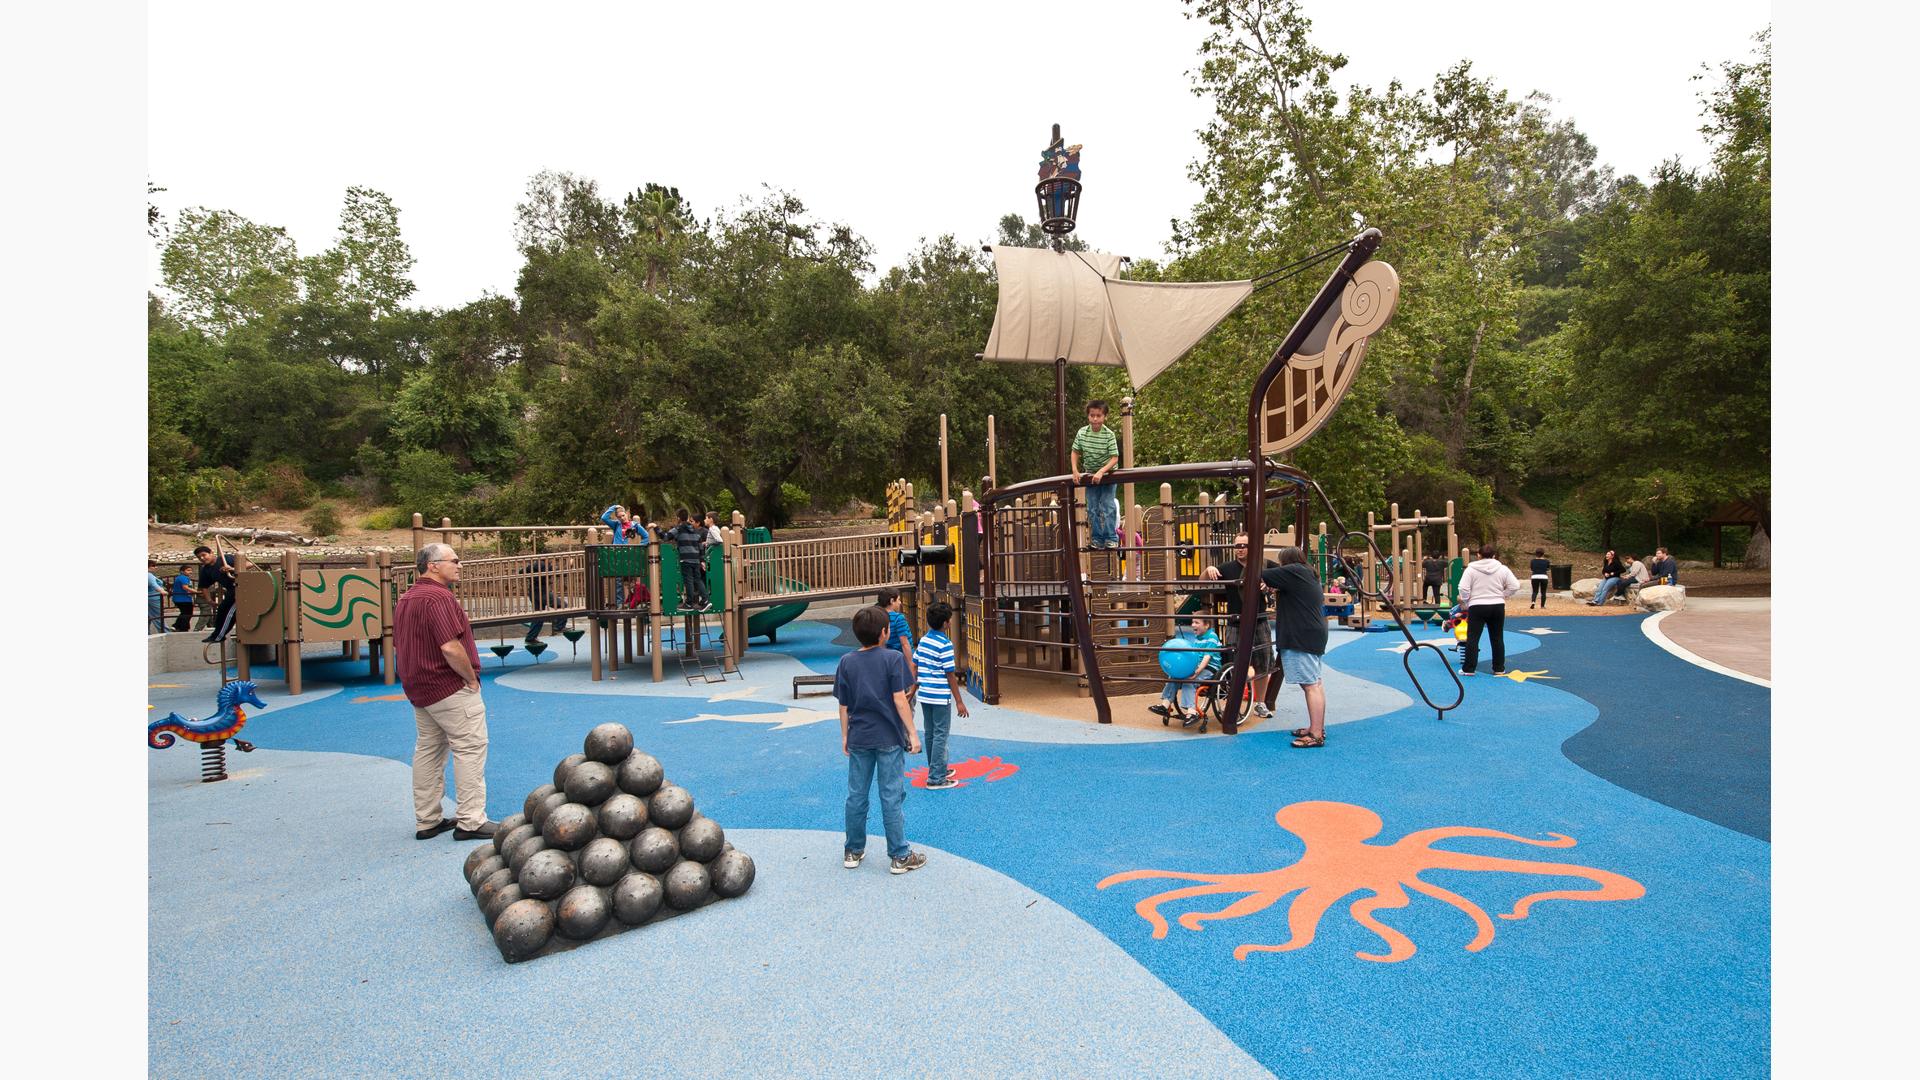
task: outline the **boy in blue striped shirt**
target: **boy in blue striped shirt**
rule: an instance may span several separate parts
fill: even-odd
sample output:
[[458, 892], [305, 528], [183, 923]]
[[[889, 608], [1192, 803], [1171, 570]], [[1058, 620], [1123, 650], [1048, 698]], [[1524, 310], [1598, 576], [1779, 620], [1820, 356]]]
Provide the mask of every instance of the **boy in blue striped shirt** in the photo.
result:
[[926, 734], [925, 743], [929, 762], [927, 790], [940, 790], [958, 787], [958, 781], [949, 773], [946, 747], [953, 710], [964, 718], [969, 716], [955, 669], [953, 644], [944, 629], [952, 615], [951, 606], [936, 601], [926, 611], [928, 632], [915, 650], [914, 659], [919, 675], [916, 697], [922, 711]]

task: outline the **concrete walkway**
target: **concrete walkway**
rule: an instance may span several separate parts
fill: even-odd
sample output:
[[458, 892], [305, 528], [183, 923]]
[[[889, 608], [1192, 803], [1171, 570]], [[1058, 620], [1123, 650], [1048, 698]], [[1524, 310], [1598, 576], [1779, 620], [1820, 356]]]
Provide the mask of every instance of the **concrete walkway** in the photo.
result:
[[1649, 636], [1663, 635], [1669, 642], [1695, 657], [1759, 680], [1771, 682], [1771, 598], [1702, 597], [1689, 599], [1686, 608], [1658, 620], [1657, 627], [1649, 630]]

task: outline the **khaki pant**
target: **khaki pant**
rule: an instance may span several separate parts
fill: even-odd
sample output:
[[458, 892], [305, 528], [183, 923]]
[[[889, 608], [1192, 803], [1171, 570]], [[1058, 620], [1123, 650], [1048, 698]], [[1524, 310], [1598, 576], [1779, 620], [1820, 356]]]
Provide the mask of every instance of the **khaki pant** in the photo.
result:
[[425, 830], [439, 824], [443, 818], [444, 771], [449, 750], [453, 756], [458, 828], [472, 831], [487, 821], [485, 775], [487, 732], [485, 706], [477, 689], [463, 689], [427, 707], [413, 709], [418, 732], [412, 772], [417, 829]]

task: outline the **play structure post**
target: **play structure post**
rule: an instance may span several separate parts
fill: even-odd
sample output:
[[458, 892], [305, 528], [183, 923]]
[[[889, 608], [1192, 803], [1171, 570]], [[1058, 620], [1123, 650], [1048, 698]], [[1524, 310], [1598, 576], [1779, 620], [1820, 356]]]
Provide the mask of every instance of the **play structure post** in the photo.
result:
[[987, 474], [983, 481], [983, 491], [991, 491], [997, 484], [997, 445], [995, 417], [990, 413], [987, 418]]
[[302, 692], [301, 663], [301, 599], [299, 589], [300, 564], [296, 555], [291, 550], [282, 553], [283, 597], [283, 635], [281, 659], [290, 695], [297, 696]]
[[586, 576], [585, 601], [590, 660], [590, 681], [602, 681], [602, 655], [600, 629], [600, 620], [596, 615], [597, 610], [602, 604], [602, 595], [605, 587], [599, 575], [599, 561], [591, 549], [582, 552]]
[[[1055, 361], [1056, 476], [1068, 473], [1070, 462], [1068, 450], [1067, 418], [1068, 414], [1066, 400], [1067, 360], [1063, 356]], [[1065, 501], [1070, 507], [1074, 501], [1070, 495]]]
[[722, 672], [733, 673], [737, 668], [736, 650], [740, 647], [740, 633], [743, 628], [736, 623], [735, 616], [739, 609], [740, 600], [737, 574], [738, 530], [731, 526], [721, 531], [722, 579], [726, 584], [727, 594], [720, 615], [720, 624], [727, 641], [721, 655]]
[[[1133, 430], [1134, 400], [1130, 395], [1121, 399], [1121, 469], [1131, 470], [1135, 464]], [[1130, 534], [1133, 530], [1133, 513], [1135, 506], [1135, 485], [1129, 482], [1122, 486], [1123, 519]]]
[[414, 552], [418, 552], [423, 545], [424, 535], [424, 519], [422, 513], [414, 512], [412, 516], [412, 545]]
[[646, 559], [648, 569], [650, 630], [652, 637], [652, 679], [656, 684], [663, 681], [664, 612], [661, 591], [661, 544], [657, 542], [649, 546]]
[[[981, 504], [978, 509], [980, 528], [979, 537], [980, 547], [979, 568], [980, 572], [982, 655], [984, 666], [981, 676], [984, 701], [990, 705], [999, 702], [997, 635], [999, 612], [994, 581], [994, 544], [996, 528], [991, 503]], [[983, 478], [983, 490], [991, 492], [994, 478], [990, 475]], [[992, 420], [990, 416], [989, 427], [991, 445]]]
[[391, 552], [381, 551], [378, 556], [379, 562], [379, 590], [381, 614], [381, 638], [378, 650], [382, 680], [385, 685], [394, 685], [397, 676], [394, 655], [394, 610], [395, 604], [393, 592], [394, 577]]
[[[369, 640], [368, 645], [369, 677], [377, 676], [380, 672], [380, 662], [378, 642]], [[375, 580], [379, 580], [379, 570], [378, 561], [375, 555], [369, 554], [366, 559], [366, 566]], [[357, 639], [354, 644], [358, 644]]]
[[939, 419], [940, 482], [941, 504], [947, 503], [949, 496], [949, 458], [948, 419], [947, 414], [941, 413]]
[[[1163, 550], [1163, 558], [1167, 571], [1163, 576], [1167, 581], [1179, 577], [1179, 560], [1176, 548], [1177, 538], [1177, 529], [1174, 512], [1172, 484], [1162, 482], [1159, 491], [1160, 525], [1161, 532], [1157, 542]], [[1166, 614], [1169, 618], [1166, 636], [1170, 638], [1177, 634], [1177, 629], [1173, 620], [1178, 608], [1173, 588], [1168, 586], [1163, 597]]]
[[1447, 543], [1446, 549], [1448, 562], [1459, 557], [1459, 551], [1455, 518], [1455, 505], [1453, 500], [1447, 500], [1446, 509]]
[[[1059, 529], [1062, 569], [1067, 582], [1072, 625], [1069, 630], [1077, 639], [1083, 673], [1094, 701], [1097, 720], [1102, 724], [1110, 724], [1112, 719], [1105, 689], [1100, 673], [1091, 630], [1086, 593], [1074, 556], [1078, 547], [1073, 509], [1075, 485], [1067, 481], [1066, 502]], [[1064, 372], [1064, 360], [1060, 368]]]

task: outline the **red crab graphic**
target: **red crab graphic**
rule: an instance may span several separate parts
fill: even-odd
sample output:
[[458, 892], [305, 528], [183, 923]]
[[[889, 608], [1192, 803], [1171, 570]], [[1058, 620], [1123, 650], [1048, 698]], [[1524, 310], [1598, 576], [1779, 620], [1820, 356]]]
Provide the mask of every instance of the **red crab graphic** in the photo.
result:
[[1170, 927], [1158, 908], [1164, 903], [1209, 895], [1242, 894], [1241, 898], [1218, 912], [1188, 912], [1177, 917], [1184, 929], [1200, 931], [1204, 922], [1252, 915], [1295, 893], [1287, 912], [1288, 940], [1279, 944], [1240, 944], [1233, 954], [1240, 961], [1253, 952], [1287, 952], [1311, 944], [1322, 916], [1335, 904], [1356, 892], [1364, 893], [1349, 906], [1349, 916], [1383, 940], [1385, 953], [1355, 952], [1358, 959], [1397, 963], [1416, 953], [1412, 940], [1374, 917], [1374, 911], [1408, 906], [1408, 889], [1458, 908], [1478, 930], [1465, 949], [1476, 953], [1494, 940], [1494, 925], [1483, 910], [1465, 898], [1419, 877], [1427, 870], [1487, 871], [1580, 878], [1599, 886], [1590, 890], [1556, 889], [1523, 896], [1501, 919], [1525, 919], [1534, 903], [1547, 900], [1610, 901], [1639, 899], [1646, 891], [1640, 883], [1616, 873], [1575, 864], [1464, 853], [1432, 846], [1436, 841], [1454, 837], [1485, 837], [1539, 847], [1566, 848], [1576, 844], [1571, 837], [1549, 832], [1550, 839], [1528, 838], [1480, 827], [1458, 826], [1418, 830], [1389, 845], [1366, 843], [1380, 833], [1383, 819], [1367, 808], [1339, 802], [1299, 802], [1280, 809], [1275, 822], [1305, 841], [1306, 852], [1294, 864], [1264, 873], [1197, 873], [1144, 869], [1113, 874], [1096, 885], [1098, 889], [1141, 879], [1168, 878], [1204, 882], [1141, 899], [1134, 910], [1151, 925], [1153, 938], [1164, 939]]
[[[970, 780], [998, 781], [1019, 772], [1019, 767], [1005, 762], [998, 756], [972, 758], [966, 761], [949, 763], [949, 775], [959, 781], [958, 787], [965, 787]], [[927, 786], [929, 770], [926, 765], [908, 771], [905, 775], [914, 787], [923, 789]]]

